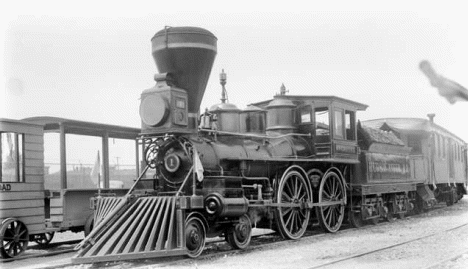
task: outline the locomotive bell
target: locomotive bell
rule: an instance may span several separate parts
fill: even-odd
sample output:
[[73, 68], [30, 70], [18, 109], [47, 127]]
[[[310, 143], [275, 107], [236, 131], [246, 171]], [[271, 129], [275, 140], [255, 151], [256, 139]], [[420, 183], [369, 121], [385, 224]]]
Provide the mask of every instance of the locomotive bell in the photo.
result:
[[155, 75], [156, 85], [152, 88], [145, 90], [141, 95], [140, 114], [142, 121], [143, 132], [165, 132], [169, 130], [176, 132], [191, 132], [196, 129], [196, 122], [199, 109], [217, 51], [217, 38], [210, 32], [204, 29], [196, 27], [167, 27], [155, 34], [152, 40], [152, 54], [160, 74]]

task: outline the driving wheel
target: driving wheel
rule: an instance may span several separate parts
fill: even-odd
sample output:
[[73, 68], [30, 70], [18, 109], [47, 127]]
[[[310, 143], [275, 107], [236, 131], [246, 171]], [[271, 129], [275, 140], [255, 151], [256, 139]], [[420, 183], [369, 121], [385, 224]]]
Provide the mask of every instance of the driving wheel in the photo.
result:
[[292, 170], [284, 174], [279, 183], [276, 194], [276, 201], [280, 204], [275, 212], [278, 229], [284, 238], [293, 240], [301, 238], [306, 231], [310, 218], [310, 210], [305, 207], [304, 203], [311, 201], [311, 195], [307, 184], [303, 176], [298, 171]]
[[319, 195], [318, 200], [320, 205], [316, 209], [316, 210], [320, 225], [325, 232], [333, 233], [339, 230], [341, 226], [344, 216], [346, 201], [346, 193], [343, 184], [343, 182], [338, 174], [332, 171], [328, 171], [324, 176], [320, 184]]

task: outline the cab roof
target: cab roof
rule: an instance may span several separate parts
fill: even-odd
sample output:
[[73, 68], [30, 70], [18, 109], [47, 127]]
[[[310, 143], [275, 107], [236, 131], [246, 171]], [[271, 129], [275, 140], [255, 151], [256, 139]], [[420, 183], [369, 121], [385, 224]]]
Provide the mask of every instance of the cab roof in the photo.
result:
[[277, 95], [272, 99], [250, 104], [253, 105], [258, 106], [263, 108], [267, 106], [270, 102], [276, 99], [284, 99], [292, 101], [299, 104], [303, 103], [304, 104], [312, 102], [321, 102], [338, 103], [343, 104], [347, 106], [353, 107], [359, 111], [363, 111], [367, 109], [368, 105], [367, 105], [347, 99], [341, 97], [333, 96], [322, 96], [300, 95]]

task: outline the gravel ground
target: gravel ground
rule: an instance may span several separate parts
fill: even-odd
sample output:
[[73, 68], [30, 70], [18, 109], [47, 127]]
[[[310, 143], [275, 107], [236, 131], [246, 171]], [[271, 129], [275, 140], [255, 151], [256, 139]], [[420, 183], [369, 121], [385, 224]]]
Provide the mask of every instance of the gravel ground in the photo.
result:
[[[359, 229], [346, 229], [334, 234], [326, 234], [322, 233], [304, 238], [298, 241], [282, 241], [269, 245], [263, 245], [258, 249], [249, 249], [240, 253], [185, 261], [170, 265], [164, 268], [224, 268], [254, 268], [258, 269], [267, 268], [312, 268], [333, 262], [337, 262], [323, 268], [429, 268], [453, 269], [468, 268], [468, 225], [463, 225], [468, 223], [468, 196], [458, 203], [450, 207], [444, 207], [416, 216], [409, 217], [391, 223], [383, 222], [377, 225], [369, 225]], [[63, 255], [19, 261], [6, 264], [0, 264], [0, 268], [31, 268], [58, 267], [69, 262], [74, 253], [69, 253]], [[115, 265], [110, 265], [106, 268], [159, 268], [164, 266], [150, 260], [134, 263], [125, 262]], [[54, 242], [83, 239], [83, 233], [75, 233], [68, 232], [55, 234]], [[412, 242], [341, 262], [337, 261], [358, 255], [384, 247], [417, 239], [422, 237], [426, 238]], [[66, 267], [83, 269], [90, 268], [97, 268], [97, 265], [78, 265]], [[228, 245], [221, 245], [220, 249], [229, 249]], [[456, 228], [448, 232], [441, 232], [451, 228]], [[45, 250], [29, 250], [33, 252], [39, 252]]]
[[[410, 217], [390, 223], [383, 222], [375, 226], [369, 226], [359, 229], [352, 229], [341, 231], [335, 234], [323, 234], [302, 239], [298, 241], [287, 241], [282, 244], [272, 247], [266, 246], [260, 250], [249, 251], [239, 254], [208, 260], [194, 260], [178, 265], [171, 265], [171, 268], [257, 268], [310, 268], [368, 252], [380, 248], [428, 236], [424, 239], [353, 259], [348, 261], [330, 265], [324, 268], [426, 268], [435, 264], [434, 268], [468, 268], [468, 254], [461, 254], [468, 251], [468, 224], [449, 232], [442, 232], [442, 230], [458, 227], [468, 222], [468, 198], [465, 198], [453, 206], [436, 210], [417, 216]], [[146, 265], [139, 268], [158, 268], [158, 265]], [[456, 254], [461, 256], [452, 259]]]

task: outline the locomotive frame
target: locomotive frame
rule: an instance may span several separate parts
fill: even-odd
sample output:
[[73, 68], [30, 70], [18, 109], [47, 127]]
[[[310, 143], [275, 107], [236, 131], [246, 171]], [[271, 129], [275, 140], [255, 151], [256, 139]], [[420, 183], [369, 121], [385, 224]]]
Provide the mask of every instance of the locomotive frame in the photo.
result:
[[[365, 222], [376, 223], [382, 218], [392, 221], [395, 216], [402, 217], [418, 208], [428, 207], [432, 200], [427, 184], [420, 183], [411, 176], [409, 162], [410, 148], [393, 133], [382, 130], [365, 128], [357, 121], [356, 112], [368, 108], [364, 104], [333, 96], [301, 96], [287, 95], [283, 84], [280, 93], [271, 100], [255, 103], [242, 111], [232, 104], [226, 103], [225, 94], [221, 99], [222, 103], [215, 105], [200, 116], [199, 108], [217, 49], [217, 39], [210, 31], [195, 27], [166, 27], [152, 38], [152, 52], [160, 74], [155, 75], [156, 86], [143, 91], [141, 96], [140, 115], [142, 122], [141, 144], [145, 146], [146, 168], [125, 197], [105, 197], [95, 200], [95, 228], [76, 248], [79, 252], [72, 262], [78, 263], [155, 257], [184, 254], [197, 258], [203, 250], [206, 237], [223, 236], [233, 248], [244, 249], [249, 245], [253, 227], [274, 229], [287, 239], [299, 239], [304, 234], [314, 213], [321, 227], [327, 232], [338, 232], [347, 213], [351, 224], [359, 228]], [[467, 173], [460, 180], [462, 185], [457, 194], [466, 194]], [[226, 76], [223, 72], [220, 76], [223, 89], [226, 83]], [[154, 173], [147, 175], [154, 168]]]

